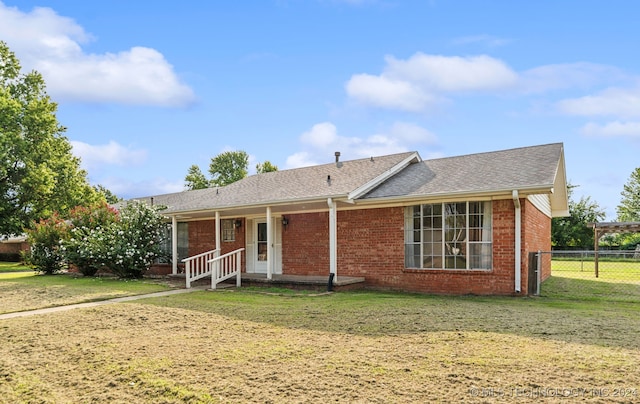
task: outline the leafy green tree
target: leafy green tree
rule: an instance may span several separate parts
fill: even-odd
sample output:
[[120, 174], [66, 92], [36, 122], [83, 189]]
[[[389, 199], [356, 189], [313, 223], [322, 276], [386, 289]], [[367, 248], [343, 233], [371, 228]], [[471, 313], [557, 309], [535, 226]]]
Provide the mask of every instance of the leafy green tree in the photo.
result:
[[591, 201], [590, 197], [581, 197], [579, 201], [575, 202], [572, 198], [573, 190], [576, 186], [568, 184], [567, 191], [569, 198], [569, 209], [570, 217], [552, 218], [552, 245], [558, 247], [573, 247], [592, 248], [594, 244], [594, 238], [593, 229], [587, 224], [603, 220], [606, 215], [603, 209], [595, 202]]
[[258, 174], [262, 173], [273, 172], [278, 171], [278, 167], [267, 160], [268, 161], [266, 161], [262, 163], [258, 163], [256, 166], [256, 170]]
[[108, 203], [111, 204], [115, 204], [123, 200], [111, 191], [102, 185], [98, 184], [93, 187], [96, 192]]
[[[209, 167], [209, 173], [212, 179], [208, 179], [202, 172], [199, 166], [193, 164], [189, 169], [185, 181], [185, 187], [190, 190], [219, 186], [224, 186], [230, 184], [246, 177], [248, 173], [248, 154], [244, 151], [228, 151], [220, 154], [212, 158]], [[276, 167], [269, 164], [270, 168]]]
[[[622, 198], [620, 203], [617, 207], [617, 221], [622, 222], [640, 222], [640, 167], [637, 167], [631, 174], [621, 193]], [[640, 243], [640, 234], [636, 233], [625, 233], [614, 236], [615, 243], [625, 249], [633, 248]]]
[[617, 207], [617, 220], [623, 222], [631, 222], [640, 221], [640, 167], [637, 167], [631, 174], [621, 193], [622, 197], [620, 204]]
[[63, 215], [75, 206], [97, 201], [101, 198], [89, 184], [86, 178], [86, 172], [80, 169], [80, 160], [72, 154], [72, 147], [67, 138], [62, 135], [66, 129], [58, 123], [56, 116], [57, 106], [46, 93], [44, 80], [40, 74], [34, 71], [22, 75], [19, 61], [4, 42], [0, 41], [0, 234], [19, 234], [37, 220], [52, 216], [56, 211]]
[[186, 177], [185, 178], [185, 185], [187, 189], [191, 190], [209, 188], [209, 180], [205, 176], [197, 165], [192, 165], [189, 169]]
[[209, 172], [211, 176], [211, 180], [210, 182], [212, 186], [224, 186], [245, 178], [248, 173], [248, 154], [244, 151], [226, 151], [212, 158], [209, 168]]

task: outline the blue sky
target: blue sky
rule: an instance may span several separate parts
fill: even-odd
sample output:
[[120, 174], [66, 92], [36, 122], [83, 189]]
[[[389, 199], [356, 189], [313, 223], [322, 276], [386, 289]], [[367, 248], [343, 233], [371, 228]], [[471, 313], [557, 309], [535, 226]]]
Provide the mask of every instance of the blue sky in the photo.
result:
[[144, 1], [0, 0], [0, 36], [17, 55], [25, 70], [35, 69], [44, 75], [50, 96], [58, 103], [58, 118], [94, 184], [102, 184], [123, 198], [181, 191], [189, 165], [197, 164], [206, 172], [211, 157], [228, 150], [245, 150], [250, 156], [250, 167], [267, 159], [282, 169], [332, 161], [334, 151], [340, 150], [343, 160], [417, 149], [424, 159], [559, 142], [564, 142], [568, 180], [578, 186], [574, 197], [591, 196], [613, 221], [622, 188], [640, 161], [640, 59], [637, 55], [640, 3], [633, 1], [535, 1], [378, 0]]

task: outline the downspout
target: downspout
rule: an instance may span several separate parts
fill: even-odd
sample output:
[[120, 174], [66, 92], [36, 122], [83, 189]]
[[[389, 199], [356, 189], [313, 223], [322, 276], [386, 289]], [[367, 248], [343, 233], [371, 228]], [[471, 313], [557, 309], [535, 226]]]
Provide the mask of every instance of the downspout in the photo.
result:
[[331, 199], [333, 198], [328, 198], [327, 203], [329, 207], [329, 226], [330, 256], [330, 281], [337, 281], [337, 224], [336, 203]]
[[517, 190], [512, 190], [512, 196], [513, 200], [515, 209], [515, 261], [514, 265], [515, 283], [515, 292], [520, 294], [521, 290], [521, 206]]

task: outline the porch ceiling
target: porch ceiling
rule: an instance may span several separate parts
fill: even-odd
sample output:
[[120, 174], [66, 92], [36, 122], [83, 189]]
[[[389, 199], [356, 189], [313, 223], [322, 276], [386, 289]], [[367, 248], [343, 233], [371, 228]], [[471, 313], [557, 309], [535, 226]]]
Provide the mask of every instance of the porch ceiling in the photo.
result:
[[[270, 205], [271, 209], [272, 215], [284, 215], [296, 213], [304, 213], [322, 211], [329, 211], [326, 199], [315, 201], [307, 201], [299, 203], [294, 203], [278, 205]], [[246, 217], [265, 216], [267, 206], [246, 206], [244, 207], [235, 207], [223, 208], [217, 209], [220, 213], [221, 217]], [[182, 212], [176, 215], [177, 220], [189, 220], [206, 219], [215, 217], [216, 210], [202, 210], [204, 211]]]

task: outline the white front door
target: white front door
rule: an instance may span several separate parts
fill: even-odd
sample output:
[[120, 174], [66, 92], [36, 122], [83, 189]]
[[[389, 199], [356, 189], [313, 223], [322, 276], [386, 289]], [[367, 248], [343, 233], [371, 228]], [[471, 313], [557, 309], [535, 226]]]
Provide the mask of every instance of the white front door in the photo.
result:
[[262, 220], [256, 220], [254, 233], [256, 242], [256, 247], [254, 250], [255, 258], [255, 273], [267, 273], [267, 262], [269, 250], [267, 242], [267, 223], [264, 219]]

